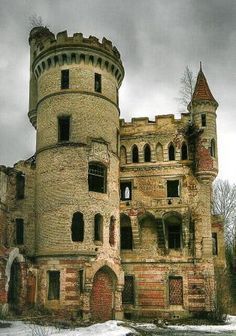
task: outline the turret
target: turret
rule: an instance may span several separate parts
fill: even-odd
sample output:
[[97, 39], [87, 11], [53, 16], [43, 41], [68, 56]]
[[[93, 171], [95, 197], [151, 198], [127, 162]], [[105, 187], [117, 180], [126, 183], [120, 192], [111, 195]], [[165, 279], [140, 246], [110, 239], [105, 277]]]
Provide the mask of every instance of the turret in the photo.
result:
[[218, 170], [217, 138], [216, 123], [216, 111], [218, 104], [211, 92], [201, 66], [198, 74], [196, 83], [192, 99], [188, 107], [189, 110], [192, 114], [192, 118], [195, 129], [198, 135], [195, 141], [195, 172], [198, 177], [203, 180], [213, 180], [217, 176]]

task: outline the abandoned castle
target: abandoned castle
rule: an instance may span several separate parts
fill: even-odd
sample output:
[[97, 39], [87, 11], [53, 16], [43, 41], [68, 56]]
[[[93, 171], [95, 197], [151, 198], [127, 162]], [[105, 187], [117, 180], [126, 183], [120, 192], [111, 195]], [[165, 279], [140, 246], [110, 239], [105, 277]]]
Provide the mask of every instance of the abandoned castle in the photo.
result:
[[222, 217], [211, 215], [212, 183], [218, 172], [217, 153], [216, 112], [218, 105], [210, 90], [202, 69], [199, 71], [193, 96], [186, 112], [178, 120], [172, 115], [159, 115], [152, 122], [147, 118], [133, 118], [130, 123], [120, 119], [118, 92], [124, 76], [124, 71], [118, 50], [104, 37], [101, 43], [94, 35], [86, 38], [79, 32], [68, 38], [67, 32], [61, 32], [56, 36], [45, 27], [35, 27], [30, 34], [30, 91], [28, 116], [37, 133], [36, 154], [28, 159], [17, 162], [13, 167], [0, 166], [0, 306], [3, 311], [16, 307], [19, 311], [28, 306], [44, 307], [58, 313], [76, 314], [85, 319], [99, 320], [161, 316], [168, 317], [189, 315], [198, 311], [211, 311], [214, 297], [214, 271], [225, 266]]

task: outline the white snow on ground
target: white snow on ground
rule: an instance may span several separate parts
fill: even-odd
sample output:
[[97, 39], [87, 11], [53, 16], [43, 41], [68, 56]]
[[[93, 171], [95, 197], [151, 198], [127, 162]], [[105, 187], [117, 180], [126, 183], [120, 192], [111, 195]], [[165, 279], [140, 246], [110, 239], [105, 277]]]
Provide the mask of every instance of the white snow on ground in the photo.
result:
[[228, 320], [227, 320], [226, 324], [222, 325], [200, 325], [192, 326], [188, 325], [178, 326], [168, 326], [168, 328], [169, 328], [180, 331], [192, 331], [217, 333], [221, 333], [231, 331], [236, 331], [236, 316], [228, 316]]
[[11, 326], [6, 328], [0, 328], [0, 335], [9, 336], [34, 336], [38, 335], [47, 336], [51, 335], [54, 336], [63, 336], [61, 335], [68, 336], [124, 336], [131, 332], [131, 328], [129, 329], [120, 325], [122, 322], [112, 320], [114, 321], [108, 321], [104, 323], [95, 324], [88, 327], [78, 328], [71, 330], [66, 329], [60, 330], [56, 329], [52, 327], [36, 327], [27, 324], [20, 321], [10, 321]]

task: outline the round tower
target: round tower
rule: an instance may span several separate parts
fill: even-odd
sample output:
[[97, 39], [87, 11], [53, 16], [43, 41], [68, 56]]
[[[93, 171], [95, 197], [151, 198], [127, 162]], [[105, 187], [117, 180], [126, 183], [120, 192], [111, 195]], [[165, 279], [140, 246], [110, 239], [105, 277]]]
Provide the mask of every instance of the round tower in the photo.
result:
[[[116, 312], [120, 311], [120, 293], [123, 281], [119, 253], [119, 159], [118, 155], [119, 143], [119, 118], [118, 91], [124, 75], [124, 71], [118, 50], [104, 37], [101, 44], [95, 36], [85, 38], [79, 32], [68, 38], [66, 31], [57, 34], [56, 38], [46, 27], [36, 27], [31, 31], [29, 41], [31, 49], [31, 71], [29, 119], [37, 131], [36, 160], [36, 255], [41, 266], [41, 282], [45, 284], [39, 292], [40, 300], [49, 307], [55, 302], [60, 306], [79, 307], [86, 316], [92, 312], [94, 318], [99, 318], [99, 308], [97, 307], [95, 281], [97, 286], [107, 287], [110, 280], [114, 289], [111, 310]], [[71, 287], [68, 295], [67, 272], [71, 271], [80, 289]], [[53, 280], [58, 283], [59, 276], [60, 294], [50, 293]], [[106, 317], [111, 317], [108, 312]]]
[[211, 92], [201, 66], [198, 74], [194, 92], [191, 103], [189, 105], [189, 109], [192, 114], [193, 122], [198, 134], [195, 140], [195, 172], [199, 179], [204, 180], [209, 180], [213, 181], [217, 175], [218, 171], [217, 137], [216, 122], [216, 111], [218, 104]]

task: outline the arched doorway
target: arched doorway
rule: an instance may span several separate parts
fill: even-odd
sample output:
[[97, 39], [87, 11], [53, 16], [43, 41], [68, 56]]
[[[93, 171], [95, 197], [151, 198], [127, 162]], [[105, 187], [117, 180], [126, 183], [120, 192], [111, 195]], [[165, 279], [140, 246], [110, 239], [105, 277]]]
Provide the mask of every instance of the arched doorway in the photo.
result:
[[116, 276], [110, 268], [106, 267], [103, 267], [97, 271], [95, 275], [93, 280], [93, 284], [91, 294], [90, 306], [91, 312], [91, 316], [93, 320], [104, 321], [109, 320], [113, 318], [114, 298], [114, 293], [116, 282]]
[[19, 304], [20, 288], [20, 267], [19, 262], [16, 261], [16, 259], [12, 262], [10, 273], [10, 278], [8, 290], [8, 302], [12, 308], [17, 308], [15, 307]]

